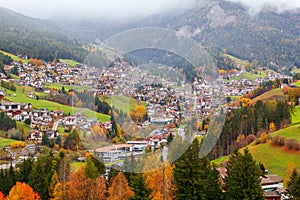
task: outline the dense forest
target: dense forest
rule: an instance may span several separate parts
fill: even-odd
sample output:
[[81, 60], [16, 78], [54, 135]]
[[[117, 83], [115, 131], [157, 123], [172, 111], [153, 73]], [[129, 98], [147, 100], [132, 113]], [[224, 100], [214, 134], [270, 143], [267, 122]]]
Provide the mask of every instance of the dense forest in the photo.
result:
[[266, 134], [272, 131], [286, 127], [290, 124], [291, 109], [287, 103], [282, 101], [272, 100], [265, 103], [261, 101], [257, 101], [255, 105], [249, 100], [245, 99], [240, 101], [240, 108], [232, 109], [228, 114], [219, 140], [211, 153], [212, 158], [217, 158], [221, 156], [228, 155], [236, 148], [241, 148], [239, 147], [245, 146], [255, 140], [259, 139], [262, 134]]
[[70, 39], [63, 35], [63, 33], [59, 34], [61, 28], [52, 23], [46, 20], [42, 21], [21, 15], [4, 8], [0, 8], [0, 24], [1, 28], [0, 33], [0, 49], [7, 52], [11, 53], [15, 55], [26, 55], [30, 58], [36, 58], [41, 59], [47, 61], [52, 61], [56, 58], [64, 58], [73, 59], [82, 62], [86, 56], [87, 56], [88, 52], [82, 48], [80, 43], [74, 39]]
[[15, 120], [12, 119], [3, 112], [0, 112], [0, 130], [5, 131], [7, 131], [13, 128], [16, 128], [17, 127], [16, 124]]

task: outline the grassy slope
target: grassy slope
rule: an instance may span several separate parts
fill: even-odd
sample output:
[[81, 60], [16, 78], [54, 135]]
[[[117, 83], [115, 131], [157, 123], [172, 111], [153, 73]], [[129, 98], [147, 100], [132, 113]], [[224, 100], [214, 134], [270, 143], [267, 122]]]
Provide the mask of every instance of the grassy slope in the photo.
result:
[[49, 88], [58, 89], [56, 90], [60, 89], [61, 90], [64, 85], [65, 90], [67, 91], [71, 89], [73, 89], [80, 92], [91, 88], [90, 86], [83, 86], [65, 85], [57, 83], [47, 83], [43, 85], [45, 88]]
[[68, 63], [71, 67], [75, 67], [77, 64], [81, 64], [78, 62], [73, 60], [67, 59], [59, 59], [60, 62], [64, 62]]
[[[261, 162], [266, 164], [269, 171], [269, 173], [275, 173], [284, 178], [286, 171], [288, 164], [292, 162], [296, 164], [296, 166], [300, 171], [300, 152], [294, 152], [285, 150], [284, 147], [273, 147], [270, 142], [265, 144], [254, 145], [253, 143], [248, 146], [249, 149], [254, 158], [257, 162]], [[293, 125], [287, 128], [271, 133], [272, 136], [279, 135], [284, 136], [288, 139], [295, 139], [300, 143], [300, 124], [296, 125]], [[292, 116], [292, 123], [296, 123], [300, 122], [300, 107], [295, 107], [295, 115]], [[216, 163], [219, 164], [227, 160], [229, 156], [226, 156], [215, 160]]]
[[8, 146], [13, 142], [17, 140], [9, 139], [8, 139], [0, 137], [0, 148], [3, 147]]
[[294, 112], [292, 116], [292, 124], [299, 124], [300, 122], [300, 106], [296, 106], [298, 107], [295, 107]]
[[28, 60], [22, 59], [15, 55], [5, 52], [1, 50], [0, 51], [0, 52], [4, 54], [5, 55], [9, 56], [10, 57], [15, 61], [23, 60], [21, 61], [24, 63], [28, 63]]
[[269, 173], [274, 174], [274, 173], [280, 175], [278, 176], [284, 177], [289, 163], [295, 163], [298, 170], [300, 169], [300, 153], [298, 152], [290, 152], [286, 151], [282, 146], [282, 148], [276, 147], [271, 146], [270, 141], [269, 143], [257, 145], [252, 144], [248, 146], [249, 149], [254, 158], [257, 162], [261, 162], [266, 164], [269, 171]]
[[244, 66], [246, 62], [240, 59], [228, 54], [223, 54], [222, 56], [226, 58], [227, 57], [235, 61], [236, 63], [242, 65], [240, 66]]
[[253, 101], [254, 103], [259, 100], [264, 100], [279, 99], [286, 99], [287, 97], [287, 95], [284, 95], [281, 90], [280, 88], [275, 88], [277, 89], [274, 89], [270, 91], [266, 92], [259, 96], [253, 99]]
[[[63, 105], [58, 103], [45, 100], [38, 100], [30, 98], [27, 97], [27, 95], [26, 88], [24, 94], [22, 87], [18, 86], [16, 92], [15, 92], [8, 90], [7, 91], [8, 94], [11, 94], [11, 96], [6, 95], [5, 98], [9, 100], [14, 102], [25, 103], [30, 103], [38, 109], [43, 108], [47, 108], [50, 110], [55, 110], [60, 109], [64, 111], [67, 115], [70, 112], [72, 114], [82, 111], [85, 108], [79, 108]], [[109, 120], [109, 116], [89, 110], [86, 111], [82, 113], [91, 116], [96, 116], [100, 122], [107, 121]], [[0, 89], [5, 89], [1, 87], [0, 85]], [[13, 94], [17, 94], [14, 97]]]
[[[128, 97], [124, 96], [114, 96], [113, 98], [107, 97], [101, 97], [100, 100], [105, 101], [111, 106], [113, 106], [117, 109], [122, 110], [122, 111], [127, 113], [133, 108], [138, 105], [138, 102], [134, 99], [129, 99]], [[141, 102], [140, 104], [145, 107], [146, 107], [146, 102]]]
[[296, 81], [298, 82], [294, 82], [293, 84], [298, 87], [300, 87], [300, 81]]
[[267, 76], [268, 75], [264, 72], [263, 72], [256, 74], [248, 72], [246, 72], [240, 75], [241, 78], [244, 78], [248, 80], [253, 80], [257, 78], [263, 78]]

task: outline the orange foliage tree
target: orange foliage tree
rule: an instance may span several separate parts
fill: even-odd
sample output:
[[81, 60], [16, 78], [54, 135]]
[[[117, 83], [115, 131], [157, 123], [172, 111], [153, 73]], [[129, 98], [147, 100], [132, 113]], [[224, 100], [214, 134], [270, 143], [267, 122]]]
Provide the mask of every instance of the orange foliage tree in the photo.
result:
[[111, 182], [111, 185], [108, 192], [109, 194], [109, 200], [126, 200], [133, 196], [134, 196], [134, 192], [131, 189], [128, 184], [128, 182], [123, 172], [119, 172], [118, 175], [113, 178]]
[[100, 200], [104, 199], [105, 194], [106, 190], [106, 186], [105, 182], [106, 182], [105, 178], [104, 178], [100, 176], [94, 180], [89, 178], [86, 178], [85, 167], [82, 167], [75, 173], [71, 175], [70, 180], [66, 185], [66, 198], [64, 199], [71, 200], [76, 200], [89, 199]]
[[131, 109], [130, 113], [129, 111], [129, 115], [133, 121], [138, 122], [142, 122], [144, 119], [144, 117], [147, 113], [147, 111], [145, 107], [138, 105], [135, 108]]
[[5, 200], [4, 194], [0, 191], [0, 200]]
[[[154, 200], [158, 200], [163, 199], [163, 191], [165, 186], [166, 194], [166, 198], [168, 199], [172, 199], [175, 190], [173, 174], [173, 167], [167, 163], [168, 162], [162, 163], [160, 160], [160, 154], [153, 154], [149, 156], [148, 156], [146, 160], [145, 159], [145, 164], [143, 169], [145, 178], [145, 180], [148, 186], [152, 191], [150, 195], [150, 197]], [[163, 176], [162, 172], [164, 169], [164, 175], [165, 185], [163, 185]], [[152, 170], [155, 169], [157, 170]]]
[[19, 199], [26, 200], [40, 200], [40, 197], [38, 193], [33, 191], [33, 190], [29, 185], [25, 183], [17, 182], [15, 186], [11, 188], [11, 189], [6, 199], [9, 200], [15, 200]]

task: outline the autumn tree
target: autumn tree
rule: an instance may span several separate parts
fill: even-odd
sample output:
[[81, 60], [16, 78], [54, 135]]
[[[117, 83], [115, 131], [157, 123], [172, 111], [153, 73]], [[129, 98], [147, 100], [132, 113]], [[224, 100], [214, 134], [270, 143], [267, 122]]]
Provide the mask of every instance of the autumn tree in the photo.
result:
[[288, 167], [286, 170], [286, 174], [284, 180], [284, 185], [286, 185], [290, 180], [292, 174], [296, 168], [296, 167], [295, 163], [290, 163], [289, 162]]
[[0, 191], [0, 200], [5, 200], [5, 198], [4, 194]]
[[[61, 184], [60, 189], [64, 198], [66, 195], [66, 190], [65, 186], [68, 181], [69, 181], [71, 173], [71, 156], [64, 150], [60, 150], [60, 151], [57, 156], [58, 156], [58, 161], [59, 159], [57, 170], [58, 180]], [[56, 186], [55, 184], [54, 187]]]
[[6, 200], [15, 200], [19, 199], [26, 200], [39, 200], [41, 199], [38, 193], [34, 192], [32, 188], [27, 184], [25, 183], [17, 182], [15, 186], [11, 189], [7, 197], [6, 196]]
[[56, 192], [55, 189], [55, 188], [59, 182], [58, 176], [56, 171], [55, 171], [51, 179], [50, 184], [48, 189], [49, 195], [49, 199], [51, 200], [55, 199], [56, 194], [54, 193]]
[[109, 200], [126, 200], [134, 196], [134, 192], [131, 189], [128, 184], [128, 182], [123, 172], [119, 172], [117, 176], [116, 176], [112, 179], [108, 193], [109, 195]]
[[288, 196], [289, 194], [290, 199], [297, 200], [299, 200], [300, 198], [300, 178], [299, 174], [296, 169], [294, 169], [290, 177], [290, 179], [287, 183], [286, 192]]
[[66, 199], [69, 200], [78, 200], [87, 199], [100, 200], [104, 199], [104, 198], [106, 191], [106, 179], [100, 176], [98, 177], [94, 180], [86, 177], [86, 171], [85, 167], [81, 167], [78, 171], [71, 175], [70, 180], [66, 185]]
[[129, 115], [133, 121], [138, 122], [142, 122], [146, 120], [147, 118], [147, 111], [145, 107], [138, 105], [135, 108], [131, 109], [130, 113], [129, 111]]

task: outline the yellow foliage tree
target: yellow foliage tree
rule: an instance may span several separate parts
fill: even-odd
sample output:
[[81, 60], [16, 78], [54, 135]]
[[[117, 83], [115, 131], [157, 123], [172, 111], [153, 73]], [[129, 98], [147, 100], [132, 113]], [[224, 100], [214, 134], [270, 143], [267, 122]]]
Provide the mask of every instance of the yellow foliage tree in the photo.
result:
[[269, 132], [273, 132], [276, 131], [276, 126], [274, 122], [270, 122], [269, 127]]
[[111, 182], [111, 185], [108, 192], [109, 194], [109, 200], [126, 200], [133, 196], [134, 196], [134, 192], [131, 189], [128, 184], [128, 182], [123, 172], [119, 172], [118, 175], [113, 178]]
[[133, 121], [137, 122], [141, 122], [146, 114], [147, 114], [147, 111], [145, 107], [138, 105], [135, 108], [131, 109], [130, 113], [129, 111], [129, 115]]
[[21, 141], [15, 141], [17, 142], [12, 142], [10, 145], [11, 148], [24, 148], [26, 145], [26, 143]]
[[[173, 171], [173, 167], [167, 163], [168, 162], [162, 163], [160, 160], [160, 156], [161, 154], [157, 153], [159, 154], [155, 154], [149, 155], [145, 161], [145, 164], [143, 169], [146, 183], [147, 183], [149, 188], [153, 191], [150, 195], [150, 197], [154, 200], [158, 200], [163, 199], [163, 190], [165, 186], [166, 193], [166, 197], [167, 199], [171, 199], [173, 192], [175, 189], [174, 184]], [[164, 169], [164, 175], [165, 185], [163, 185], [163, 171]], [[153, 169], [160, 169], [154, 171]]]
[[296, 169], [296, 167], [295, 163], [290, 163], [289, 162], [288, 167], [286, 170], [286, 174], [284, 180], [283, 184], [284, 183], [285, 186], [290, 180], [290, 178], [294, 169]]

